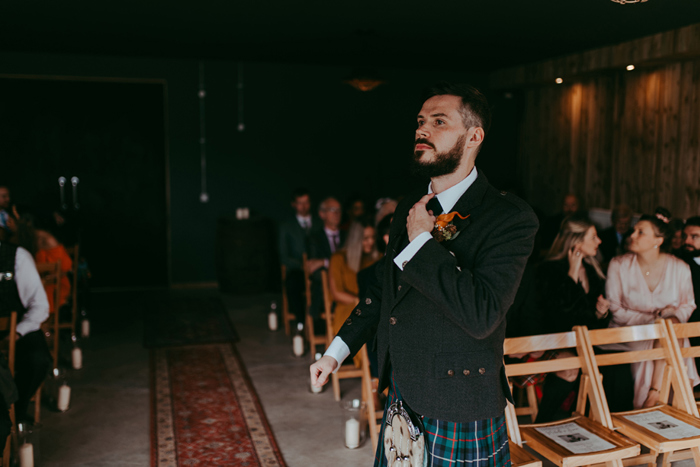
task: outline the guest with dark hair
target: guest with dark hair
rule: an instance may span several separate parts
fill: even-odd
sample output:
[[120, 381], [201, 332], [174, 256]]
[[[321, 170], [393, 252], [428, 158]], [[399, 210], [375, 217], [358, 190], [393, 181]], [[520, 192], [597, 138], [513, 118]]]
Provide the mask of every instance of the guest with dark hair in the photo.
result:
[[[636, 225], [630, 237], [629, 253], [613, 258], [609, 265], [606, 291], [612, 314], [611, 327], [646, 324], [652, 323], [659, 318], [669, 319], [674, 323], [687, 322], [696, 307], [690, 270], [687, 264], [675, 257], [666, 253], [670, 248], [668, 224], [655, 215], [644, 215]], [[633, 407], [637, 408], [654, 406], [658, 401], [665, 363], [661, 360], [631, 364], [635, 383]], [[636, 343], [605, 346], [609, 350], [640, 350], [652, 348], [654, 341], [645, 341]], [[690, 379], [693, 385], [700, 383], [700, 377], [690, 358], [686, 363]], [[684, 345], [688, 345], [686, 338]]]
[[295, 316], [298, 322], [304, 323], [305, 307], [305, 286], [303, 268], [303, 255], [308, 252], [309, 236], [313, 228], [319, 228], [317, 219], [315, 220], [311, 214], [311, 201], [309, 191], [304, 188], [296, 188], [292, 195], [291, 205], [294, 211], [285, 222], [281, 224], [279, 233], [278, 244], [281, 263], [286, 267], [286, 290], [290, 312]]
[[561, 212], [558, 213], [546, 219], [542, 226], [540, 233], [541, 247], [545, 248], [549, 248], [558, 234], [562, 223], [566, 217], [582, 212], [579, 199], [574, 193], [569, 193], [564, 198], [562, 204]]
[[612, 211], [612, 226], [602, 231], [600, 235], [601, 242], [600, 250], [603, 257], [604, 264], [609, 263], [612, 258], [616, 256], [624, 253], [624, 247], [626, 240], [632, 233], [631, 225], [632, 219], [632, 211], [630, 207], [624, 204], [619, 204]]
[[[606, 328], [610, 319], [609, 308], [610, 304], [603, 296], [605, 285], [605, 277], [596, 259], [598, 248], [601, 242], [597, 235], [596, 228], [585, 215], [573, 215], [565, 219], [545, 261], [538, 266], [535, 277], [533, 299], [527, 309], [538, 310], [540, 331], [536, 334], [547, 333], [567, 332], [577, 325], [584, 325], [590, 328]], [[575, 389], [579, 370], [570, 370], [547, 375], [543, 390], [544, 395], [540, 405], [536, 422], [541, 423], [556, 420], [558, 410], [571, 391]], [[571, 351], [559, 351], [556, 356], [548, 356], [548, 358], [561, 358], [575, 356]]]
[[364, 218], [366, 213], [364, 198], [358, 193], [354, 193], [346, 199], [345, 206], [345, 210], [342, 223], [339, 228], [343, 231], [348, 231], [352, 223], [360, 220]]
[[680, 219], [672, 219], [669, 223], [671, 252], [677, 256], [682, 253], [684, 242], [683, 234], [685, 223]]

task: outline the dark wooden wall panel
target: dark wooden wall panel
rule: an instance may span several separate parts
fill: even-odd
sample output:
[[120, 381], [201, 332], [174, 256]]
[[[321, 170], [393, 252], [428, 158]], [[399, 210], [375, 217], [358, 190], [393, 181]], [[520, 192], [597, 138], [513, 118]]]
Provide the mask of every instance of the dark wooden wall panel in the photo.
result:
[[[530, 201], [548, 212], [556, 212], [564, 195], [570, 192], [577, 193], [588, 207], [611, 208], [618, 203], [628, 203], [636, 212], [652, 212], [657, 205], [668, 207], [677, 217], [700, 215], [700, 60], [688, 60], [632, 72], [609, 72], [583, 78], [569, 84], [531, 87], [525, 89], [524, 108], [518, 159], [521, 182]], [[642, 44], [644, 53], [670, 46], [658, 38]]]

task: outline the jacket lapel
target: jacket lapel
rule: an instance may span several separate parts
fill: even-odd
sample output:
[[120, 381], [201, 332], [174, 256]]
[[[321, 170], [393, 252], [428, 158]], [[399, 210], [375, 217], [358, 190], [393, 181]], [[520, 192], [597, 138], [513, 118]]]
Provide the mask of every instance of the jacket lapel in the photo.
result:
[[[460, 235], [467, 235], [467, 230], [472, 221], [472, 214], [477, 208], [481, 204], [489, 184], [483, 172], [479, 171], [477, 178], [449, 212], [457, 211], [460, 215], [464, 216], [469, 215], [468, 219], [461, 219], [457, 216], [453, 219], [453, 223], [457, 228]], [[400, 276], [401, 272], [395, 264], [392, 264], [391, 285], [393, 291], [394, 301], [392, 304], [392, 310], [402, 300], [411, 288], [408, 284], [400, 282]], [[404, 219], [404, 223], [393, 245], [394, 250], [392, 252], [393, 256], [391, 260], [400, 253], [408, 242], [407, 232]], [[411, 207], [419, 200], [421, 195], [409, 206]], [[401, 285], [401, 290], [397, 290], [399, 285]], [[452, 241], [447, 241], [448, 244]]]

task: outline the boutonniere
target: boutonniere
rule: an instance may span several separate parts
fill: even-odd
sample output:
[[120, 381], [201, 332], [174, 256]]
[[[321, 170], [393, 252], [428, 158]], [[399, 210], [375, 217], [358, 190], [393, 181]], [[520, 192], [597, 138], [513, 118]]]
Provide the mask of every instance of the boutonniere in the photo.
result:
[[436, 220], [434, 228], [430, 234], [439, 242], [453, 240], [458, 234], [457, 227], [452, 222], [455, 216], [459, 217], [461, 219], [467, 219], [470, 215], [462, 216], [455, 211], [453, 212], [439, 215]]

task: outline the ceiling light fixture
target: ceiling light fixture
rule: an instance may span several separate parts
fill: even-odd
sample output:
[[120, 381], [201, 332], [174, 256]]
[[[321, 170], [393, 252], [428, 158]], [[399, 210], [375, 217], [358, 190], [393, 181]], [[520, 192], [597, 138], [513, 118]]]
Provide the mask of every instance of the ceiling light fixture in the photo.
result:
[[628, 71], [631, 71], [635, 69], [635, 66], [631, 64], [626, 67], [627, 72]]
[[563, 79], [561, 78], [556, 78], [555, 80], [556, 84], [561, 84], [563, 83]]
[[365, 92], [373, 90], [378, 86], [385, 83], [385, 81], [379, 78], [379, 75], [377, 71], [373, 69], [358, 69], [353, 72], [344, 82], [361, 91]]
[[643, 3], [648, 1], [646, 0], [612, 0], [613, 2], [618, 3], [623, 5], [626, 4]]

